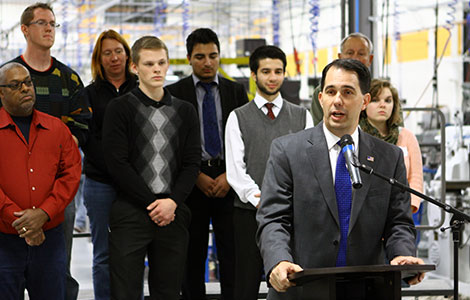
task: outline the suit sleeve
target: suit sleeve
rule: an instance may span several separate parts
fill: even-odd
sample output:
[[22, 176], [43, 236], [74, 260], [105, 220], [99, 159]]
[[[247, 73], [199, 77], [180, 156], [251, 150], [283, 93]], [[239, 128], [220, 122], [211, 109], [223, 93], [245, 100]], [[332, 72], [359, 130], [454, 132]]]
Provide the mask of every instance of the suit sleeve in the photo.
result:
[[[384, 232], [384, 239], [387, 256], [390, 260], [397, 256], [416, 256], [416, 245], [415, 247], [416, 231], [411, 214], [410, 205], [410, 194], [395, 186], [392, 186], [386, 224]], [[400, 182], [407, 184], [405, 164], [404, 166], [403, 152], [397, 148], [398, 156], [395, 169], [394, 178]]]
[[261, 191], [261, 197], [260, 206], [257, 212], [256, 218], [258, 223], [257, 240], [258, 246], [264, 261], [265, 271], [268, 277], [273, 267], [277, 265], [280, 261], [287, 261], [294, 262], [291, 247], [291, 240], [293, 232], [293, 185], [292, 176], [288, 159], [283, 146], [279, 139], [275, 139], [272, 144]]
[[199, 122], [195, 108], [189, 104], [187, 106], [187, 114], [184, 119], [188, 127], [187, 133], [183, 138], [182, 160], [181, 165], [175, 184], [172, 188], [170, 198], [172, 199], [178, 204], [184, 203], [193, 188], [197, 178], [200, 166], [201, 158], [201, 148]]

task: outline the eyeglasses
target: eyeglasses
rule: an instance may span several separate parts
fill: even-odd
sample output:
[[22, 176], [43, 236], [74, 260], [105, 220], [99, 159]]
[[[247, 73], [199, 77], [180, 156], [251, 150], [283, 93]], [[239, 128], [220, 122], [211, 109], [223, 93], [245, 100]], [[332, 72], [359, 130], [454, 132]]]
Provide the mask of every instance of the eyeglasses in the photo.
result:
[[53, 28], [57, 28], [60, 27], [60, 24], [55, 23], [54, 21], [48, 22], [44, 20], [40, 19], [42, 20], [33, 21], [35, 22], [30, 22], [29, 25], [36, 24], [43, 27], [47, 27], [47, 25], [49, 25]]
[[21, 89], [21, 88], [24, 83], [27, 87], [31, 87], [33, 83], [31, 79], [26, 79], [23, 81], [19, 81], [21, 82], [15, 81], [11, 82], [13, 83], [2, 85], [0, 85], [0, 87], [7, 87], [11, 89], [12, 90], [17, 90]]

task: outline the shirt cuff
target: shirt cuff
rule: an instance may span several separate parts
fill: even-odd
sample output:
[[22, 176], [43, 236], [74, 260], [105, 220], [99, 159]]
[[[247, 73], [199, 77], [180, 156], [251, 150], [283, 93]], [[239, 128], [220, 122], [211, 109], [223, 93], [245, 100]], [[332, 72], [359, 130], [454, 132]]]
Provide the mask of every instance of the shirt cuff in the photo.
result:
[[259, 197], [255, 197], [255, 195], [262, 193], [260, 192], [262, 191], [258, 190], [253, 192], [249, 194], [248, 194], [247, 198], [248, 202], [252, 204], [255, 207], [257, 207], [259, 203], [261, 198]]

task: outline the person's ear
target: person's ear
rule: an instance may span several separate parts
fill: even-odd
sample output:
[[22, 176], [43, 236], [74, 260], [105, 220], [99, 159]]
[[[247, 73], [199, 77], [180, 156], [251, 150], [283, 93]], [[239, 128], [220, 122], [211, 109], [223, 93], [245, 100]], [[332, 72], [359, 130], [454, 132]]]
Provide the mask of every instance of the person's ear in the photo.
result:
[[365, 110], [368, 104], [370, 103], [371, 97], [370, 93], [366, 93], [363, 98], [363, 101], [362, 110]]
[[28, 34], [28, 29], [29, 29], [27, 25], [23, 24], [22, 24], [20, 28], [21, 30], [21, 31], [25, 37], [26, 38]]
[[255, 73], [253, 72], [251, 72], [251, 77], [255, 83], [256, 81], [257, 83], [257, 77]]
[[135, 63], [131, 62], [131, 64], [130, 68], [133, 73], [137, 75], [138, 75], [138, 72], [137, 67]]
[[369, 56], [369, 66], [372, 65], [374, 55], [372, 54], [370, 55]]

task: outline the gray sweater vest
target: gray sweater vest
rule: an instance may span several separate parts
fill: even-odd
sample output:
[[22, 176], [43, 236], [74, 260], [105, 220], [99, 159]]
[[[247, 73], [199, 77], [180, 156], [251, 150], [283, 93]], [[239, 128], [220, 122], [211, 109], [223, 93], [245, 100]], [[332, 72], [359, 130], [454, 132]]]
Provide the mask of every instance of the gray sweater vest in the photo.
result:
[[[246, 163], [247, 173], [255, 182], [260, 188], [264, 177], [266, 166], [269, 156], [270, 148], [272, 141], [276, 138], [290, 133], [294, 133], [304, 129], [306, 125], [306, 109], [284, 100], [281, 110], [276, 118], [272, 120], [260, 110], [252, 100], [250, 102], [234, 110], [237, 117], [245, 150], [244, 162]], [[250, 203], [245, 203], [241, 201], [238, 196], [235, 199], [234, 206], [236, 207], [255, 210], [255, 207]]]

